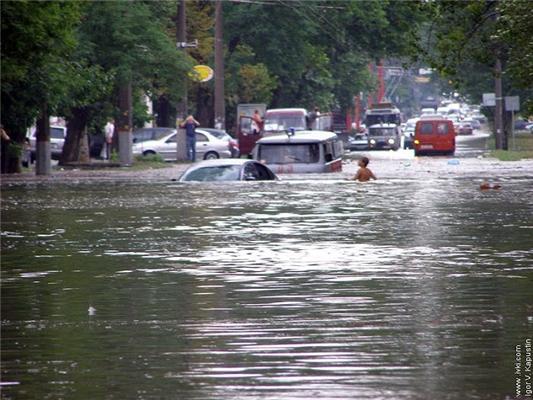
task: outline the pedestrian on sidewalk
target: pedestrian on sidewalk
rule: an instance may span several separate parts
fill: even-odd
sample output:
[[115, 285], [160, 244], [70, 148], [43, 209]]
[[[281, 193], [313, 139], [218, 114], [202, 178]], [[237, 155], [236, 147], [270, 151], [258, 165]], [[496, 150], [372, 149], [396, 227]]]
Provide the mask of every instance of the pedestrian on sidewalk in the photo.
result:
[[106, 153], [105, 157], [108, 161], [110, 159], [111, 155], [113, 138], [115, 129], [114, 120], [110, 119], [105, 126], [104, 131], [105, 129], [105, 145]]
[[187, 158], [192, 162], [196, 162], [196, 134], [195, 129], [201, 124], [190, 114], [180, 126], [186, 130], [186, 140]]

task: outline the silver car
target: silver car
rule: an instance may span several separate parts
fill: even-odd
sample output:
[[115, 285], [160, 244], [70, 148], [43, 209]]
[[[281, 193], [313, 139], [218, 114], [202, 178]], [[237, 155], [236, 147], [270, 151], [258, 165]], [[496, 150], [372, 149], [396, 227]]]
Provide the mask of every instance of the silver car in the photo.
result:
[[[158, 154], [166, 161], [176, 161], [177, 139], [177, 134], [175, 131], [157, 139], [140, 142], [133, 144], [133, 155], [153, 155]], [[222, 140], [209, 133], [200, 129], [196, 129], [196, 155], [197, 159], [206, 159], [231, 158], [231, 151], [227, 140]]]

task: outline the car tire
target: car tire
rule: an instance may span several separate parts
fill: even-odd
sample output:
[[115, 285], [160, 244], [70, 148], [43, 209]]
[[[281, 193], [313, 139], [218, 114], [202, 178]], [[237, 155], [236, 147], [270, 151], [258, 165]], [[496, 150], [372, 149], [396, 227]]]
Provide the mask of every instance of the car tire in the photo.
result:
[[209, 160], [218, 159], [220, 158], [219, 154], [213, 151], [208, 151], [204, 156], [204, 160]]
[[155, 152], [151, 150], [148, 150], [143, 152], [143, 156], [147, 156], [156, 155], [156, 152]]

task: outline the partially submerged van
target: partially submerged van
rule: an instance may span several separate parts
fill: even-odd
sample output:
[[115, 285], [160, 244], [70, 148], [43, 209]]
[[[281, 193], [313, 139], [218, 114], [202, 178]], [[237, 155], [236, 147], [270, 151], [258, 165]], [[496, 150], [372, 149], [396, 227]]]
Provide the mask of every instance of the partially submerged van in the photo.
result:
[[414, 147], [415, 155], [432, 154], [448, 154], [453, 155], [455, 151], [455, 132], [452, 120], [442, 119], [424, 120], [420, 119], [416, 124], [414, 142]]
[[264, 137], [257, 142], [252, 154], [254, 159], [266, 165], [276, 173], [306, 173], [337, 172], [342, 170], [342, 159], [343, 149], [342, 142], [335, 133], [323, 131], [301, 131], [294, 134], [286, 134]]

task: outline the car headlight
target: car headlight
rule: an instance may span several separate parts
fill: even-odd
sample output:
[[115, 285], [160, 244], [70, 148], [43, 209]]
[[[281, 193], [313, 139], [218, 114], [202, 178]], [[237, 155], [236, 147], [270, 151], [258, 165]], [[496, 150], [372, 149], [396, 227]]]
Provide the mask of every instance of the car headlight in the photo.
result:
[[371, 144], [375, 144], [377, 142], [373, 139], [371, 139], [370, 142]]
[[415, 139], [414, 142], [414, 144], [418, 145], [419, 143], [420, 145], [420, 141], [417, 139]]
[[390, 138], [388, 141], [388, 143], [392, 145], [393, 143], [394, 145], [394, 139]]

